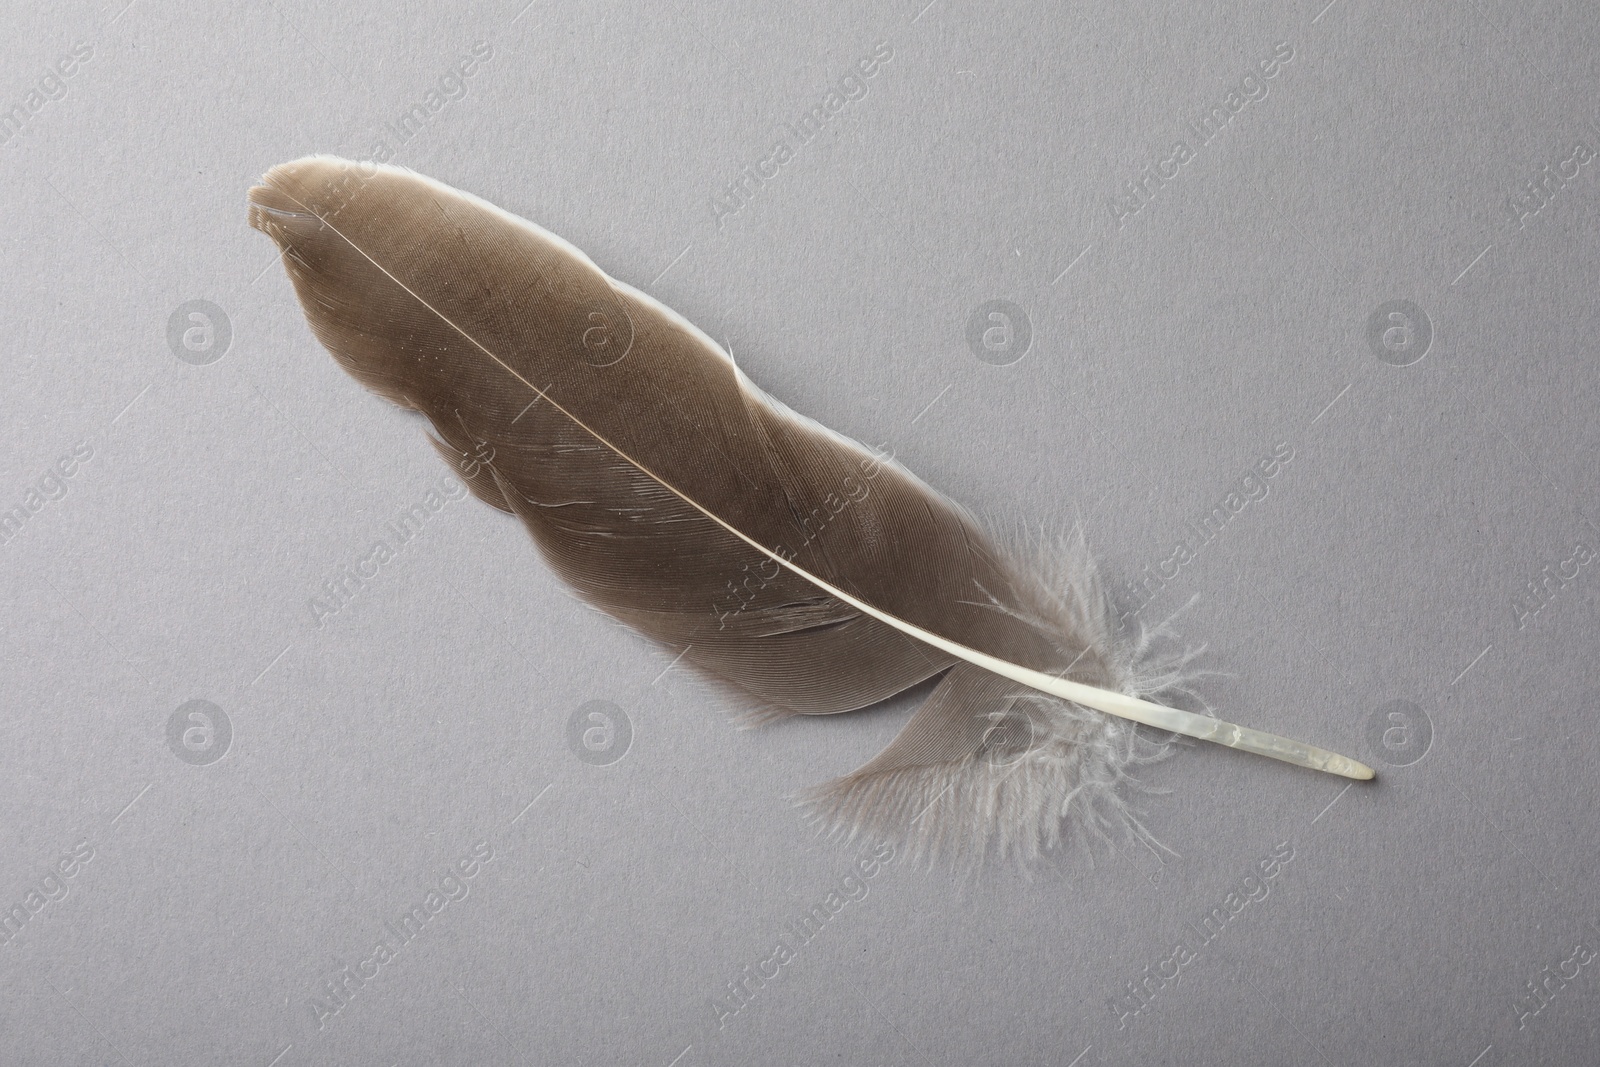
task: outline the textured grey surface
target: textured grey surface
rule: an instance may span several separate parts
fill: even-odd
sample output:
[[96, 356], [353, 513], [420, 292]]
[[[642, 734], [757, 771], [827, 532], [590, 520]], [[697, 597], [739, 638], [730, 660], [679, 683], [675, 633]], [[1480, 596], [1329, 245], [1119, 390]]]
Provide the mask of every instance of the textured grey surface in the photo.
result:
[[[0, 105], [15, 106], [0, 154], [3, 422], [0, 581], [7, 610], [0, 659], [0, 907], [19, 907], [0, 944], [0, 1059], [7, 1063], [267, 1064], [525, 1063], [1580, 1064], [1596, 1057], [1596, 570], [1600, 374], [1593, 357], [1600, 173], [1599, 16], [1581, 4], [1307, 2], [1211, 5], [816, 4], [775, 17], [756, 4], [315, 5], [25, 4], [11, 2], [0, 38]], [[1126, 606], [1158, 620], [1197, 596], [1179, 626], [1224, 672], [1209, 694], [1227, 718], [1343, 750], [1381, 770], [1361, 786], [1200, 745], [1149, 771], [1148, 825], [1174, 851], [1060, 855], [1027, 878], [995, 871], [974, 882], [859, 858], [813, 839], [786, 797], [864, 760], [892, 735], [910, 705], [740, 733], [729, 698], [564, 592], [514, 521], [471, 499], [429, 498], [448, 483], [418, 424], [347, 379], [310, 336], [268, 241], [245, 226], [244, 192], [270, 164], [315, 151], [370, 156], [382, 141], [399, 161], [543, 224], [704, 327], [772, 394], [842, 432], [888, 448], [932, 484], [998, 520], [1085, 526]], [[332, 613], [313, 605], [419, 502], [423, 529]], [[876, 48], [893, 54], [844, 91], [816, 137], [789, 131]], [[791, 923], [835, 891], [846, 904], [804, 944]], [[1237, 113], [1207, 139], [1197, 125], [1236, 88]], [[747, 164], [769, 174], [716, 206]], [[414, 938], [390, 929], [417, 904], [427, 918]], [[392, 128], [418, 102], [426, 116], [405, 139]]]

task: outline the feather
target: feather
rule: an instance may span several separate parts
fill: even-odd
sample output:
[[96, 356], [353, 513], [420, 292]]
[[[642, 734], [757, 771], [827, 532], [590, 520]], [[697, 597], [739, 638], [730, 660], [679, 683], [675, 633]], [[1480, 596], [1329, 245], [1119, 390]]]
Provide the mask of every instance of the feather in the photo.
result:
[[1171, 684], [1140, 643], [1119, 642], [1086, 562], [1069, 567], [1065, 583], [1005, 552], [969, 513], [890, 459], [795, 413], [757, 388], [703, 332], [644, 293], [610, 278], [570, 243], [485, 201], [398, 167], [311, 157], [274, 167], [250, 193], [250, 223], [274, 239], [313, 332], [345, 370], [373, 391], [429, 418], [437, 450], [463, 473], [477, 497], [520, 518], [553, 568], [587, 600], [782, 714], [827, 715], [864, 708], [942, 672], [943, 676], [888, 749], [854, 773], [811, 792], [812, 812], [836, 831], [874, 830], [928, 847], [1032, 854], [1056, 841], [1064, 819], [1086, 828], [1132, 824], [1117, 790], [1141, 752], [1130, 720], [1358, 778], [1371, 770], [1336, 754], [1144, 700]]

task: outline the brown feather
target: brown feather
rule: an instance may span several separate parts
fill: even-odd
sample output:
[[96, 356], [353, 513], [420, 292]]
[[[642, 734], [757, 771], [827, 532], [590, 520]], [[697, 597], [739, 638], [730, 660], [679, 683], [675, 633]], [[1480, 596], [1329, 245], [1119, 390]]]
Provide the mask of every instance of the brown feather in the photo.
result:
[[[791, 411], [757, 389], [707, 336], [650, 297], [611, 279], [567, 242], [472, 196], [398, 168], [314, 156], [273, 168], [250, 194], [250, 223], [275, 239], [313, 331], [345, 369], [370, 389], [429, 418], [441, 453], [456, 464], [480, 499], [520, 517], [552, 566], [589, 601], [769, 704], [797, 714], [830, 714], [865, 707], [951, 667], [955, 657], [873, 617], [773, 559], [771, 553], [889, 616], [1010, 663], [1103, 687], [1126, 688], [1129, 672], [1105, 626], [1062, 623], [1059, 596], [1002, 554], [968, 513], [892, 462]], [[946, 676], [889, 751], [815, 797], [819, 810], [863, 826], [915, 835], [905, 804], [932, 782], [955, 794], [944, 822], [979, 847], [990, 837], [1027, 852], [1053, 838], [1077, 788], [1092, 781], [1115, 783], [1132, 728], [962, 663]], [[1010, 800], [993, 791], [995, 722], [1070, 713], [1071, 727], [1051, 754], [1049, 795]], [[1025, 745], [1003, 769], [1015, 786], [1042, 772]]]

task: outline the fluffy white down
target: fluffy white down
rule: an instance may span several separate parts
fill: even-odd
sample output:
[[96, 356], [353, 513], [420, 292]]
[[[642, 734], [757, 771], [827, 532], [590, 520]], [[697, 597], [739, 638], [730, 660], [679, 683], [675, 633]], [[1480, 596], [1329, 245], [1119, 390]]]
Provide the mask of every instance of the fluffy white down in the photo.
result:
[[[894, 842], [908, 860], [978, 865], [988, 859], [1030, 861], [1064, 842], [1118, 845], [1140, 840], [1159, 848], [1130, 802], [1129, 793], [1145, 791], [1133, 773], [1137, 767], [1165, 758], [1175, 737], [1019, 685], [985, 748], [958, 762], [840, 778], [804, 792], [799, 798], [808, 816], [827, 836], [849, 840], [864, 836]], [[1056, 540], [1033, 539], [1011, 553], [1016, 572], [1037, 576], [1040, 586], [1036, 622], [1083, 637], [1104, 652], [1117, 689], [1131, 696], [1210, 713], [1193, 684], [1207, 672], [1192, 666], [1204, 649], [1186, 647], [1171, 628], [1172, 617], [1152, 627], [1133, 620], [1119, 627], [1116, 609], [1099, 579], [1080, 534]]]

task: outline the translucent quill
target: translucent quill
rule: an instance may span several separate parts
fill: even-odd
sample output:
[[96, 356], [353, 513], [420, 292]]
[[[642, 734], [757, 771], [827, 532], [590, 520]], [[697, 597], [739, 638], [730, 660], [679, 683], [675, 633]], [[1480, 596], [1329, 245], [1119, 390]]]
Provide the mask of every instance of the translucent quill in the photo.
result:
[[938, 674], [944, 675], [898, 737], [868, 765], [811, 793], [814, 812], [834, 828], [896, 833], [926, 847], [1031, 852], [1056, 840], [1065, 819], [1099, 831], [1129, 819], [1116, 794], [1138, 743], [1131, 729], [1097, 712], [1351, 778], [1372, 778], [1372, 769], [1330, 751], [1145, 700], [1174, 688], [1179, 676], [1150, 662], [1144, 643], [1119, 638], [1086, 560], [1021, 561], [996, 544], [968, 513], [890, 460], [797, 414], [761, 392], [706, 335], [656, 300], [607, 276], [571, 244], [486, 202], [400, 168], [314, 156], [273, 168], [250, 194], [250, 223], [275, 239], [313, 331], [344, 368], [373, 391], [429, 417], [439, 449], [483, 500], [522, 519], [551, 565], [589, 601], [754, 696], [777, 714], [830, 714], [864, 707]]

